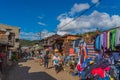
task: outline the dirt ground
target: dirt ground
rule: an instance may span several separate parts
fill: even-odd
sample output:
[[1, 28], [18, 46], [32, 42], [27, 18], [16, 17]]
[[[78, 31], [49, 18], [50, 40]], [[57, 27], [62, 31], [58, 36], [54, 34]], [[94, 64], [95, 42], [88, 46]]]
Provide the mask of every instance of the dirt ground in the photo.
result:
[[23, 60], [19, 62], [19, 64], [15, 66], [10, 69], [7, 77], [7, 80], [79, 80], [78, 76], [73, 76], [66, 71], [62, 71], [57, 74], [55, 73], [54, 68], [49, 69], [45, 69], [44, 67], [39, 65], [38, 63], [33, 60], [29, 60], [25, 61]]

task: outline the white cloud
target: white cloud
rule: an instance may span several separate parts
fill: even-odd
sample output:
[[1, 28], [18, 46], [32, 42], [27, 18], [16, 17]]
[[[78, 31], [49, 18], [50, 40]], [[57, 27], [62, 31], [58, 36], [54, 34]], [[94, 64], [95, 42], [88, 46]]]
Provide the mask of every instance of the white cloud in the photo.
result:
[[57, 31], [58, 36], [59, 35], [70, 34], [70, 32], [64, 31]]
[[68, 15], [67, 13], [64, 13], [60, 15], [57, 17], [57, 20], [63, 19], [69, 16]]
[[120, 16], [118, 15], [114, 15], [110, 16], [108, 13], [102, 12], [94, 11], [89, 15], [84, 15], [82, 16], [76, 20], [65, 26], [62, 26], [72, 20], [74, 19], [68, 16], [62, 18], [62, 17], [58, 19], [60, 22], [57, 26], [58, 32], [58, 33], [62, 32], [66, 33], [65, 32], [69, 33], [67, 32], [71, 32], [73, 31], [77, 33], [80, 32], [78, 33], [92, 31], [93, 29], [93, 31], [97, 29], [95, 28], [106, 29], [107, 29], [115, 27], [120, 26]]
[[46, 24], [42, 22], [38, 22], [38, 24], [42, 26], [46, 26]]
[[20, 39], [33, 40], [39, 40], [40, 39], [38, 33], [28, 32], [20, 32]]
[[92, 3], [96, 3], [100, 1], [98, 0], [92, 0]]
[[70, 15], [74, 15], [76, 12], [81, 12], [82, 11], [90, 8], [90, 5], [88, 3], [82, 4], [76, 4], [78, 3], [74, 4], [73, 8], [72, 6], [70, 13], [69, 11]]

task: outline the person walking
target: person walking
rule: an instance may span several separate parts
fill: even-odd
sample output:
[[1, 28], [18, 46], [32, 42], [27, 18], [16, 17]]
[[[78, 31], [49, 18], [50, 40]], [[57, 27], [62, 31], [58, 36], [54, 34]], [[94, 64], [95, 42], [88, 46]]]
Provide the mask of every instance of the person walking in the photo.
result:
[[49, 61], [49, 52], [47, 51], [44, 57], [44, 66], [47, 70], [48, 69]]
[[60, 56], [59, 58], [58, 53], [54, 53], [56, 54], [53, 56], [53, 64], [55, 68], [55, 72], [58, 73], [59, 71], [60, 60]]

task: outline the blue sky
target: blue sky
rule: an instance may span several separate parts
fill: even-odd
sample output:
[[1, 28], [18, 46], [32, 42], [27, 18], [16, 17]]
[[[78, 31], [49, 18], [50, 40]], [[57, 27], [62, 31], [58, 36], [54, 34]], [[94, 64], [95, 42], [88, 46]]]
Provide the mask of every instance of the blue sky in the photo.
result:
[[17, 26], [21, 28], [20, 38], [23, 39], [28, 39], [30, 40], [39, 39], [38, 34], [40, 32], [42, 32], [42, 38], [55, 34], [57, 34], [56, 33], [61, 35], [69, 33], [81, 33], [90, 31], [94, 31], [97, 28], [103, 29], [107, 29], [119, 26], [120, 24], [120, 5], [119, 7], [120, 0], [103, 0], [93, 8], [91, 9], [75, 21], [64, 27], [61, 27], [65, 24], [74, 19], [77, 15], [81, 13], [85, 10], [87, 9], [96, 2], [99, 0], [0, 0], [0, 23], [2, 24], [6, 24], [12, 26]]

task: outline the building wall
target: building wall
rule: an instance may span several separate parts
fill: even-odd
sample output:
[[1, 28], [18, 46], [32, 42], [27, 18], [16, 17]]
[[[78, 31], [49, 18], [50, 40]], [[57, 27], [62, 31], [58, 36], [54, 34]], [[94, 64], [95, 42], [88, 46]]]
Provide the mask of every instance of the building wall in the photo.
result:
[[19, 48], [19, 42], [20, 41], [16, 42], [17, 38], [19, 41], [19, 38], [20, 28], [18, 27], [11, 26], [0, 24], [0, 28], [7, 29], [5, 30], [10, 30], [10, 31], [15, 33], [15, 38], [14, 42], [15, 44], [13, 48], [14, 49]]
[[69, 49], [73, 46], [72, 41], [80, 37], [75, 36], [71, 35], [73, 36], [69, 35], [65, 37], [67, 38], [64, 39], [63, 47], [64, 46], [63, 50], [65, 55], [69, 55]]

